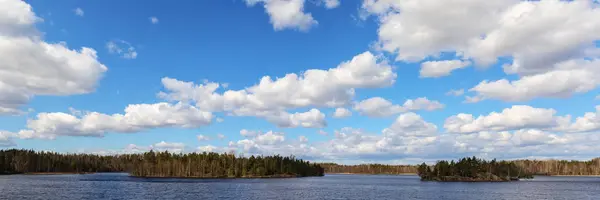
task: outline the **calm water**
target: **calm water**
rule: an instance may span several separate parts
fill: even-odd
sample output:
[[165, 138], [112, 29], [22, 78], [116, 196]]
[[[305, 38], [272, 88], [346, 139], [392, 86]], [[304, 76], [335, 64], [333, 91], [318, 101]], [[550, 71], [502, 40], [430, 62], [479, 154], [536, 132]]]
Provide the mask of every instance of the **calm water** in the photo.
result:
[[437, 199], [529, 199], [600, 199], [600, 177], [537, 177], [533, 180], [508, 183], [450, 183], [420, 182], [417, 176], [343, 175], [327, 175], [323, 177], [318, 177], [291, 179], [239, 179], [219, 180], [175, 179], [147, 179], [130, 177], [125, 174], [90, 174], [86, 175], [22, 175], [0, 176], [0, 199], [145, 199], [287, 199]]

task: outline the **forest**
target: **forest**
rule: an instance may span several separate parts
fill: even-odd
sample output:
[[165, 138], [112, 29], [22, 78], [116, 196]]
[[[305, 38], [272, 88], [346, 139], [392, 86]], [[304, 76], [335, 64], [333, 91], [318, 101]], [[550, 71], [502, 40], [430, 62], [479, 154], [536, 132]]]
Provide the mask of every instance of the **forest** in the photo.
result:
[[133, 176], [142, 177], [175, 177], [198, 178], [255, 178], [323, 176], [324, 170], [320, 165], [311, 163], [291, 156], [287, 157], [277, 156], [254, 156], [246, 157], [236, 156], [232, 154], [205, 153], [174, 154], [176, 153], [150, 151], [142, 154], [131, 154], [104, 156], [89, 154], [64, 154], [51, 152], [9, 149], [11, 150], [0, 150], [0, 174], [63, 173], [84, 173], [107, 172], [126, 172]]
[[[600, 158], [596, 158], [587, 161], [567, 160], [520, 160], [506, 161], [513, 163], [523, 171], [528, 174], [539, 175], [546, 175], [550, 176], [555, 175], [573, 176], [600, 175]], [[319, 163], [325, 169], [325, 173], [350, 174], [417, 174], [419, 166], [417, 165], [391, 165], [371, 164], [349, 165], [341, 165], [333, 163]]]
[[[149, 152], [141, 154], [129, 154], [105, 156], [90, 154], [67, 154], [51, 152], [26, 150], [8, 149], [10, 150], [0, 150], [0, 174], [39, 173], [84, 173], [107, 172], [127, 172], [134, 176], [149, 177], [187, 177], [208, 178], [225, 177], [223, 178], [265, 177], [321, 176], [325, 173], [372, 174], [420, 174], [419, 169], [423, 165], [388, 165], [376, 164], [342, 165], [331, 163], [313, 163], [292, 157], [272, 156], [252, 156], [248, 157], [236, 156], [232, 154], [204, 153], [177, 154], [166, 152]], [[539, 175], [600, 175], [600, 157], [588, 161], [546, 160], [535, 160], [493, 161], [476, 164], [481, 168], [492, 163], [510, 163], [511, 177], [516, 173]], [[465, 171], [456, 171], [456, 167], [465, 167], [461, 165], [452, 165], [452, 161], [444, 161], [428, 168], [437, 175], [435, 169], [446, 170], [446, 164], [452, 166], [449, 173], [461, 173]], [[488, 167], [488, 172], [501, 173], [500, 169], [493, 171]], [[472, 163], [473, 158], [466, 158], [461, 160], [470, 159]], [[440, 171], [444, 176], [446, 171]]]
[[406, 174], [417, 174], [417, 167], [410, 165], [394, 165], [372, 164], [348, 165], [341, 165], [334, 163], [319, 163], [324, 168], [326, 173], [339, 174], [387, 174], [391, 175]]
[[515, 162], [503, 161], [498, 161], [494, 160], [488, 161], [474, 157], [468, 157], [466, 158], [462, 158], [455, 162], [454, 160], [449, 161], [443, 160], [438, 161], [434, 166], [429, 166], [424, 163], [418, 166], [417, 173], [423, 181], [465, 181], [469, 182], [490, 181], [512, 181], [527, 178], [533, 178], [533, 174], [525, 171], [522, 167], [517, 165]]

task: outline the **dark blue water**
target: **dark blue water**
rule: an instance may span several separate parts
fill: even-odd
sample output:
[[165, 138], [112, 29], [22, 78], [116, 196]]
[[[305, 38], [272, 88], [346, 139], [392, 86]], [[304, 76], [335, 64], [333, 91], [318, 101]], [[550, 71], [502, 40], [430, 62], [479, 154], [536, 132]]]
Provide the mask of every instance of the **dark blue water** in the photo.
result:
[[600, 177], [537, 177], [533, 180], [507, 183], [452, 183], [420, 182], [417, 176], [343, 175], [327, 175], [323, 177], [300, 178], [294, 179], [229, 179], [225, 180], [217, 179], [206, 180], [192, 179], [147, 179], [130, 177], [126, 174], [90, 174], [86, 175], [20, 175], [0, 176], [0, 199], [20, 200], [25, 199], [155, 199], [289, 199], [443, 199], [458, 199], [462, 200], [481, 199], [489, 200], [494, 199], [575, 199], [579, 200], [592, 199], [600, 199]]

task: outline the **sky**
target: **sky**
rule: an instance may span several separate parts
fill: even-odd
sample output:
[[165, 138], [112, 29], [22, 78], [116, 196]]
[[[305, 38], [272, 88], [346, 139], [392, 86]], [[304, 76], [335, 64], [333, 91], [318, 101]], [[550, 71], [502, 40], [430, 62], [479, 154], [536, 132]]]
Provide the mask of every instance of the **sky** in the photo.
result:
[[61, 152], [107, 154], [138, 153], [152, 150], [176, 152], [232, 152], [243, 155], [291, 155], [317, 162], [408, 164], [469, 156], [504, 159], [569, 159], [584, 160], [599, 156], [600, 128], [600, 3], [590, 0], [561, 1], [557, 0], [524, 1], [514, 0], [483, 1], [475, 0], [284, 0], [126, 1], [119, 2], [66, 0], [58, 2], [39, 0], [0, 0], [0, 148], [18, 148]]

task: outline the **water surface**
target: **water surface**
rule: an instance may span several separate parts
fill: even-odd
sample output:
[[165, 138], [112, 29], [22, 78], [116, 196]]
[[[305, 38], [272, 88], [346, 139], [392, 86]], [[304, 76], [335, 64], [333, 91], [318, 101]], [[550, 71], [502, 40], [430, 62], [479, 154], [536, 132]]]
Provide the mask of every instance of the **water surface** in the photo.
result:
[[516, 182], [492, 183], [453, 183], [421, 182], [417, 176], [355, 175], [327, 175], [323, 177], [318, 177], [283, 179], [150, 179], [130, 177], [126, 174], [107, 173], [107, 174], [67, 175], [20, 175], [0, 176], [0, 199], [141, 199], [284, 199], [437, 199], [486, 199], [579, 199], [600, 199], [600, 177], [537, 177], [532, 180]]

